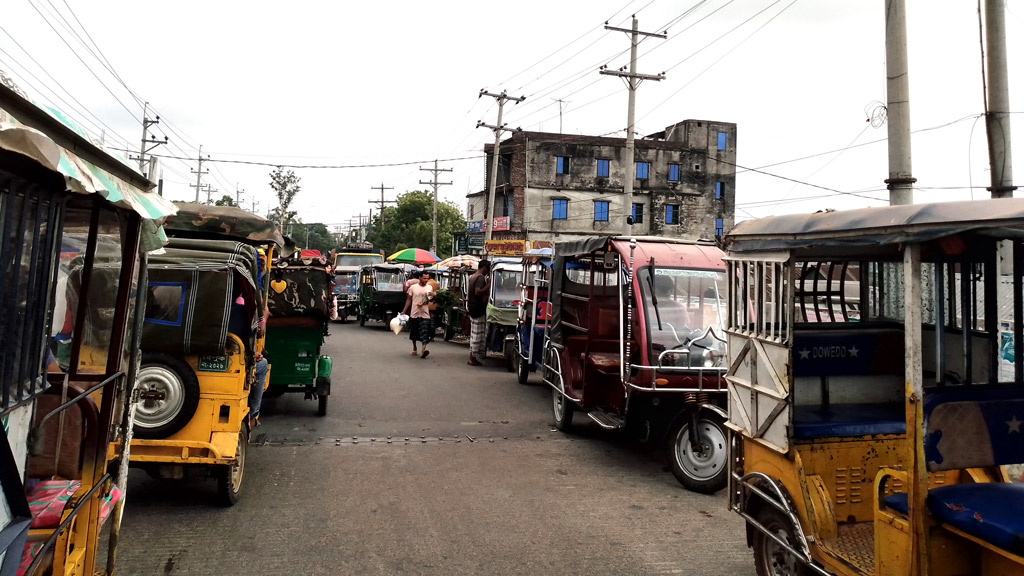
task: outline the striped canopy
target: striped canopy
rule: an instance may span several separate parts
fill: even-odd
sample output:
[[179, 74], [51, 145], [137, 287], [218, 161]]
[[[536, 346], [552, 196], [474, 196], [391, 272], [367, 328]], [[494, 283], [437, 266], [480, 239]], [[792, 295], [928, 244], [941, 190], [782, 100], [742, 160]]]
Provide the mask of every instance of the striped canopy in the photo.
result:
[[472, 255], [457, 255], [448, 258], [440, 262], [438, 265], [450, 268], [455, 268], [464, 266], [468, 266], [475, 270], [477, 269], [480, 258]]

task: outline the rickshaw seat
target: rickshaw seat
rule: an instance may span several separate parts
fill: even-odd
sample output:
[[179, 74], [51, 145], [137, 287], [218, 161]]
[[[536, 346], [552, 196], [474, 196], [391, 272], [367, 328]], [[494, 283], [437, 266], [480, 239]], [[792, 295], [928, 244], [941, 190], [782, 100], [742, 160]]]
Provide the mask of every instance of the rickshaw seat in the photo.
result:
[[930, 490], [926, 498], [926, 505], [935, 518], [997, 547], [1018, 555], [1024, 555], [1024, 485], [1000, 483], [982, 483], [978, 484], [957, 484], [938, 487]]
[[817, 405], [794, 405], [793, 424], [795, 437], [802, 439], [833, 437], [856, 437], [860, 436], [905, 434], [906, 430], [904, 408], [903, 404], [887, 403], [872, 403], [868, 404], [834, 404], [824, 407]]
[[613, 353], [609, 352], [591, 352], [588, 357], [588, 363], [593, 367], [599, 371], [610, 374], [618, 374], [620, 366], [620, 356], [618, 352]]

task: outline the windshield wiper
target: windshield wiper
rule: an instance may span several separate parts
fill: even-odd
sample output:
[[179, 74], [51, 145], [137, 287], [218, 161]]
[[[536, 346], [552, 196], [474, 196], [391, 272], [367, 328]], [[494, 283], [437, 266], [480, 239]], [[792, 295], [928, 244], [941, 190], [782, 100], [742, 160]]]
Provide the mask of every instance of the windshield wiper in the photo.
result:
[[652, 256], [650, 260], [648, 280], [651, 296], [652, 306], [653, 304], [659, 331], [663, 330], [662, 324], [660, 318], [660, 312], [658, 306], [658, 301], [656, 291], [654, 285], [655, 263], [655, 258]]

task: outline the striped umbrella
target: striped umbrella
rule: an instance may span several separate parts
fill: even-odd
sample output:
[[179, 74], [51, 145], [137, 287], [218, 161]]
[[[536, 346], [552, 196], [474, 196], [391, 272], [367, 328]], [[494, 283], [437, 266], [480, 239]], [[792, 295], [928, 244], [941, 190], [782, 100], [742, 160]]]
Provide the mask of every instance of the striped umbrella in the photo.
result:
[[450, 268], [455, 268], [463, 266], [468, 266], [475, 270], [478, 266], [480, 258], [472, 255], [457, 255], [448, 258], [440, 262], [438, 265]]
[[409, 248], [398, 251], [387, 258], [388, 261], [403, 263], [420, 264], [432, 264], [437, 263], [440, 259], [434, 254], [427, 250], [416, 248]]

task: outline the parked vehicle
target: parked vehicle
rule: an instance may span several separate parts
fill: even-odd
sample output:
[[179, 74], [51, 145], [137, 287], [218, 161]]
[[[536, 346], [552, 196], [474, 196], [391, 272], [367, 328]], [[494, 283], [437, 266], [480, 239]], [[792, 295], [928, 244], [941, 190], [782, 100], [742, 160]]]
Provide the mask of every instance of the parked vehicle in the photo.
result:
[[380, 264], [384, 263], [383, 255], [379, 251], [374, 251], [371, 244], [367, 243], [353, 243], [336, 251], [334, 263], [334, 267], [361, 267], [367, 265]]
[[545, 334], [543, 380], [551, 386], [555, 426], [565, 432], [571, 427], [574, 412], [583, 412], [604, 429], [627, 429], [646, 442], [668, 441], [671, 469], [678, 480], [689, 490], [710, 493], [725, 487], [727, 480], [725, 389], [726, 351], [722, 325], [726, 285], [721, 251], [713, 244], [654, 238], [632, 239], [603, 237], [556, 244], [550, 292], [551, 314]]
[[527, 384], [530, 373], [539, 369], [542, 365], [544, 334], [545, 328], [550, 319], [550, 305], [549, 298], [551, 267], [553, 263], [551, 248], [532, 251], [526, 251], [523, 262], [523, 273], [521, 277], [518, 322], [516, 332], [516, 365], [517, 379], [520, 384]]
[[357, 316], [359, 308], [359, 280], [360, 266], [336, 266], [334, 270], [334, 286], [332, 292], [337, 312], [337, 319], [344, 324], [350, 316]]
[[[144, 306], [146, 253], [162, 246], [161, 220], [174, 212], [174, 205], [147, 191], [154, 185], [57, 119], [0, 82], [0, 272], [4, 279], [0, 292], [0, 414], [5, 432], [0, 440], [0, 574], [75, 574], [114, 573], [128, 466], [107, 466], [108, 449], [120, 463], [126, 461], [133, 412], [129, 400], [134, 391], [141, 316], [131, 312]], [[103, 530], [109, 532], [105, 570], [97, 566]]]
[[164, 253], [150, 258], [149, 291], [142, 342], [143, 364], [139, 374], [140, 392], [130, 464], [158, 477], [181, 478], [187, 470], [217, 478], [219, 503], [230, 506], [237, 501], [242, 487], [249, 434], [249, 391], [255, 383], [255, 354], [263, 352], [264, 338], [257, 329], [267, 305], [269, 262], [285, 242], [272, 222], [234, 207], [178, 203], [179, 213], [164, 224], [171, 238]]
[[[1024, 325], [1024, 198], [881, 207], [826, 213], [772, 217], [738, 224], [726, 238], [729, 284], [728, 339], [732, 357], [728, 375], [731, 457], [729, 507], [744, 518], [758, 574], [927, 575], [989, 575], [1024, 574], [1023, 484], [1011, 484], [1003, 465], [1024, 463], [1020, 424], [1024, 419]], [[807, 269], [833, 281], [810, 289]]]
[[329, 294], [331, 278], [329, 261], [325, 258], [306, 258], [282, 257], [274, 260], [270, 271], [269, 310], [265, 348], [265, 354], [273, 363], [273, 370], [269, 373], [267, 393], [271, 397], [290, 392], [302, 392], [306, 399], [318, 399], [317, 416], [325, 416], [331, 388], [332, 358], [321, 353], [327, 331], [330, 312]]
[[513, 373], [518, 355], [516, 342], [520, 297], [520, 281], [523, 265], [520, 260], [502, 259], [493, 262], [490, 273], [491, 278], [491, 290], [486, 311], [487, 332], [486, 343], [488, 355], [500, 354], [508, 371]]
[[444, 275], [446, 281], [442, 285], [450, 296], [438, 304], [440, 311], [438, 315], [444, 328], [443, 337], [445, 341], [450, 341], [455, 335], [468, 335], [469, 326], [466, 290], [469, 276], [475, 271], [469, 266], [450, 267]]
[[360, 272], [359, 301], [359, 311], [358, 315], [360, 326], [364, 326], [368, 320], [377, 320], [387, 326], [391, 319], [402, 311], [406, 298], [405, 289], [406, 273], [404, 265], [386, 264], [375, 264], [362, 267]]

